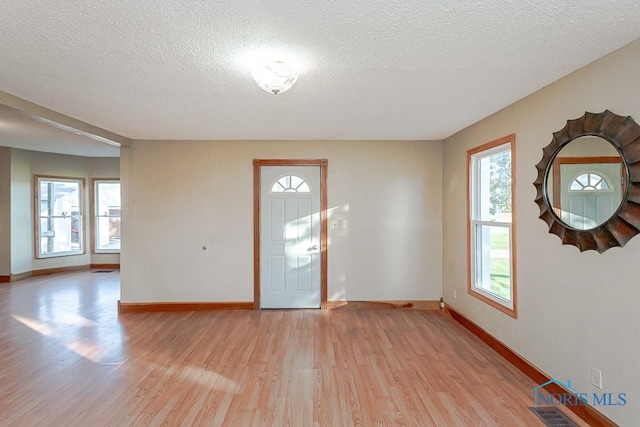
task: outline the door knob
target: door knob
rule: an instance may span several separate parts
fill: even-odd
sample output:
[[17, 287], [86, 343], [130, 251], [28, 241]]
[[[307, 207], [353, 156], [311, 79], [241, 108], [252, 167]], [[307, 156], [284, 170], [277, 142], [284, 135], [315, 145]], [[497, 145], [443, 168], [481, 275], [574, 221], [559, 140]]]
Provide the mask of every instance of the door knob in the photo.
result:
[[308, 248], [308, 251], [318, 250], [318, 245], [316, 244], [317, 245], [313, 245], [313, 246]]

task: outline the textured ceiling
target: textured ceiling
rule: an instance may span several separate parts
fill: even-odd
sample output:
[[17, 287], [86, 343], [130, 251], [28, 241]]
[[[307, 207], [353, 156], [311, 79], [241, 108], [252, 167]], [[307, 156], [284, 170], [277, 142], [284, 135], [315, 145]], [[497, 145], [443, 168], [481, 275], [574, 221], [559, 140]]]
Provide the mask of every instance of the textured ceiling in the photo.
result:
[[[132, 139], [337, 139], [390, 140], [442, 139], [606, 54], [640, 37], [640, 2], [636, 0], [555, 0], [551, 1], [493, 0], [373, 0], [348, 2], [343, 0], [249, 0], [245, 1], [179, 0], [140, 0], [125, 2], [85, 0], [0, 0], [0, 90]], [[286, 93], [275, 96], [262, 91], [250, 78], [250, 59], [266, 51], [274, 51], [298, 63], [302, 70], [296, 85]]]

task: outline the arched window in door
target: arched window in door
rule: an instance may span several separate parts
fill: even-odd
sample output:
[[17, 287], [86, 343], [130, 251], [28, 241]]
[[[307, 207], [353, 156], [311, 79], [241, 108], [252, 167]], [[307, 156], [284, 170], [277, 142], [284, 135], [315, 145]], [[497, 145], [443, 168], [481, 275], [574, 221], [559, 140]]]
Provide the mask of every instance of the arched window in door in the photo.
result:
[[609, 183], [609, 181], [607, 177], [598, 173], [592, 172], [586, 172], [582, 173], [573, 179], [570, 186], [569, 191], [611, 191], [612, 187]]
[[311, 191], [310, 187], [306, 181], [300, 177], [293, 175], [288, 175], [280, 178], [273, 184], [270, 191], [273, 193], [291, 192], [306, 193], [310, 193]]

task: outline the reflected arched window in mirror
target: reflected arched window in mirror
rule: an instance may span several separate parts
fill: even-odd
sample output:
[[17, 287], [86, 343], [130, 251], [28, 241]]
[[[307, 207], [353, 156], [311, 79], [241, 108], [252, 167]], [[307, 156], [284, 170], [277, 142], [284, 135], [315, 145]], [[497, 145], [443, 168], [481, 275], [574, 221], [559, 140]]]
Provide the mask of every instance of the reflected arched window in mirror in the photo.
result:
[[311, 189], [306, 181], [300, 177], [293, 175], [288, 175], [280, 178], [273, 184], [270, 191], [273, 193], [285, 193], [289, 192], [304, 193], [310, 193]]
[[611, 191], [611, 186], [607, 181], [609, 180], [604, 176], [602, 176], [597, 173], [593, 172], [588, 172], [578, 175], [580, 176], [575, 177], [570, 186], [569, 191]]

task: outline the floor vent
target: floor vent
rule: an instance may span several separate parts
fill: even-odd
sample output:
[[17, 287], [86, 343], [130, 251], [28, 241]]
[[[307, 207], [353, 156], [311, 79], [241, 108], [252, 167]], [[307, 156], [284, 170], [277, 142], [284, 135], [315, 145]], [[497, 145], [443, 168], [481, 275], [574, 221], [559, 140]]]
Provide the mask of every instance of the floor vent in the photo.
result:
[[97, 270], [93, 271], [93, 273], [110, 273], [114, 271], [115, 270]]
[[529, 409], [548, 427], [578, 427], [578, 425], [566, 416], [559, 408], [555, 407], [540, 407], [536, 408], [530, 407]]

